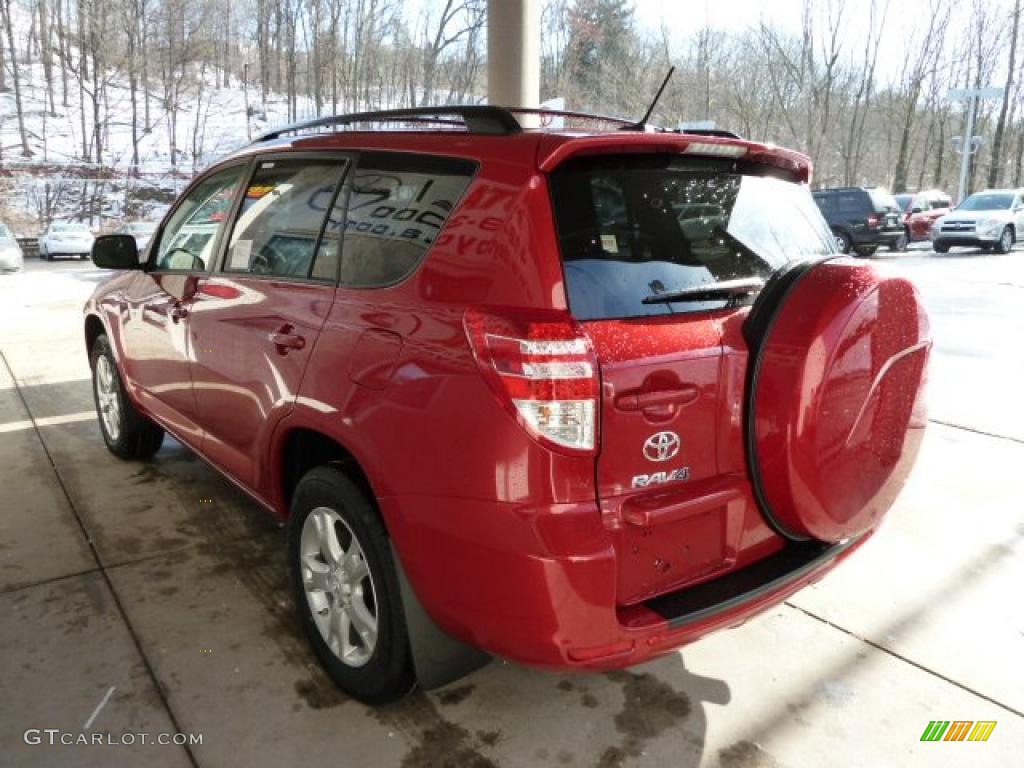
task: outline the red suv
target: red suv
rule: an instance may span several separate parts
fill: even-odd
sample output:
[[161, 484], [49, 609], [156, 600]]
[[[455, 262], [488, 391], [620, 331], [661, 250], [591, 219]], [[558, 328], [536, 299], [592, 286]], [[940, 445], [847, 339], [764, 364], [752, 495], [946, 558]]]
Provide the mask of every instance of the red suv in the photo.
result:
[[453, 679], [491, 654], [542, 667], [602, 669], [636, 664], [754, 615], [818, 579], [872, 535], [907, 477], [926, 425], [922, 394], [931, 342], [927, 317], [912, 284], [842, 257], [807, 188], [811, 167], [805, 155], [719, 133], [682, 133], [567, 114], [585, 129], [523, 130], [514, 110], [476, 105], [323, 118], [270, 134], [200, 174], [165, 217], [141, 261], [130, 235], [99, 238], [92, 254], [97, 265], [124, 269], [100, 287], [86, 305], [84, 327], [103, 437], [121, 458], [151, 457], [168, 431], [289, 525], [288, 555], [299, 614], [314, 649], [340, 687], [366, 702], [381, 702]]
[[952, 199], [943, 192], [936, 190], [927, 190], [916, 193], [902, 193], [894, 196], [903, 214], [903, 222], [909, 242], [928, 241], [932, 239], [932, 227], [937, 220], [950, 212], [952, 205]]

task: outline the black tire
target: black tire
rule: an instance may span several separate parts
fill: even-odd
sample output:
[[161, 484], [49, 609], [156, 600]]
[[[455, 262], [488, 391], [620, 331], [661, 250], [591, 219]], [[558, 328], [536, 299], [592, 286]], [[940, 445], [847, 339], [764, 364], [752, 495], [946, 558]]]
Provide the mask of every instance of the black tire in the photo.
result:
[[[125, 390], [107, 336], [99, 335], [93, 345], [90, 358], [92, 374], [94, 401], [102, 434], [109, 450], [115, 455], [123, 459], [148, 459], [159, 450], [164, 438], [164, 430], [139, 412], [132, 403]], [[103, 386], [100, 382], [101, 378], [100, 371], [104, 365], [101, 358], [105, 361], [106, 369], [112, 377], [112, 388], [108, 397], [116, 398], [117, 414], [117, 433], [112, 432], [103, 415], [105, 406], [101, 402]]]
[[1015, 239], [1013, 229], [1009, 226], [1005, 226], [1000, 235], [1000, 238], [994, 246], [994, 251], [999, 254], [1004, 254], [1009, 253], [1013, 246]]
[[949, 245], [939, 242], [935, 242], [933, 245], [933, 250], [937, 253], [943, 254], [948, 253], [949, 249]]
[[[302, 626], [321, 664], [339, 688], [349, 695], [367, 704], [378, 705], [397, 700], [413, 690], [416, 681], [396, 570], [394, 565], [389, 537], [372, 499], [336, 465], [316, 467], [302, 477], [292, 497], [288, 535], [288, 559], [294, 599]], [[347, 662], [328, 645], [336, 636], [333, 619], [339, 609], [353, 617], [356, 595], [365, 610], [368, 585], [376, 621], [376, 638], [371, 649], [362, 639], [354, 617], [344, 624], [347, 642], [365, 658]], [[329, 558], [304, 533], [307, 521], [315, 511], [322, 521], [331, 519], [330, 529], [341, 547], [342, 556], [333, 570]], [[313, 590], [309, 598], [304, 583], [304, 570], [313, 575], [306, 565], [311, 559], [339, 585], [334, 589]], [[356, 560], [367, 572], [356, 581], [350, 581], [345, 572], [352, 561], [349, 556], [356, 544], [361, 557]], [[318, 615], [330, 637], [325, 638], [314, 616], [311, 600], [324, 601]], [[314, 537], [321, 528], [312, 521], [306, 534]], [[350, 591], [346, 596], [341, 593], [341, 582], [347, 583]]]
[[50, 261], [52, 257], [46, 252], [41, 249], [40, 252], [40, 259], [44, 261]]
[[833, 234], [835, 238], [837, 248], [841, 253], [848, 254], [851, 248], [851, 241], [848, 235], [843, 232], [837, 230], [833, 230]]
[[875, 254], [879, 246], [858, 246], [853, 249], [856, 254], [861, 257], [869, 257]]
[[910, 240], [909, 233], [905, 230], [903, 234], [895, 241], [891, 245], [889, 249], [896, 252], [906, 252]]

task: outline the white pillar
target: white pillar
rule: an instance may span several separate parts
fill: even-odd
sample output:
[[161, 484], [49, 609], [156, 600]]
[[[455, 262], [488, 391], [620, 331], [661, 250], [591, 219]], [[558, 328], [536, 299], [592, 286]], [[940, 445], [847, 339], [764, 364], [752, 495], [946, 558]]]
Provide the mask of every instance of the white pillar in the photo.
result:
[[[540, 0], [488, 0], [488, 101], [491, 105], [534, 107], [539, 106], [540, 86]], [[536, 124], [534, 120], [520, 119], [526, 125]]]

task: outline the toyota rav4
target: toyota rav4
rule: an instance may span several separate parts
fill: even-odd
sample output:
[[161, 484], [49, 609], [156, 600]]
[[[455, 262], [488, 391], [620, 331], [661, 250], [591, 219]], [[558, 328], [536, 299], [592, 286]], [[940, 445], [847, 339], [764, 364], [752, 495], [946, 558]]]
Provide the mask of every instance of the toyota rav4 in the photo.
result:
[[122, 270], [98, 288], [85, 307], [84, 329], [102, 435], [112, 453], [127, 460], [151, 457], [168, 431], [288, 525], [288, 558], [300, 621], [324, 667], [342, 689], [376, 704], [449, 681], [493, 655], [551, 669], [605, 669], [637, 664], [755, 615], [823, 576], [874, 533], [912, 468], [926, 422], [922, 396], [931, 341], [927, 317], [913, 285], [841, 255], [808, 190], [811, 162], [801, 154], [719, 132], [678, 132], [566, 112], [559, 130], [523, 129], [522, 110], [477, 106], [366, 113], [319, 119], [268, 134], [199, 175], [159, 225], [142, 263], [131, 235], [103, 236], [92, 250], [96, 265]]

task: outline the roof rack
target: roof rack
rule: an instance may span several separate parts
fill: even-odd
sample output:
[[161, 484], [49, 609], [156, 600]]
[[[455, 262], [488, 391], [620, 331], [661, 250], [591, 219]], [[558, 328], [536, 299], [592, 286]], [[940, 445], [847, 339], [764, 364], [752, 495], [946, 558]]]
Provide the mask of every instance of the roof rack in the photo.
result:
[[620, 125], [632, 125], [634, 121], [619, 117], [578, 111], [550, 109], [539, 107], [506, 107], [505, 110], [512, 114], [526, 114], [584, 120], [612, 123]]
[[367, 122], [420, 122], [444, 125], [460, 125], [457, 121], [442, 119], [446, 117], [459, 117], [469, 133], [477, 134], [500, 135], [516, 134], [522, 131], [522, 127], [511, 112], [505, 108], [487, 105], [450, 105], [361, 112], [323, 117], [295, 123], [263, 133], [254, 139], [253, 144], [277, 139], [284, 134], [316, 128], [342, 126]]
[[[521, 133], [523, 129], [516, 115], [525, 114], [595, 121], [616, 124], [622, 129], [639, 129], [634, 121], [618, 117], [574, 111], [526, 107], [505, 107], [489, 105], [446, 105], [360, 112], [322, 117], [294, 123], [262, 133], [252, 140], [254, 144], [278, 139], [285, 134], [314, 129], [347, 126], [358, 123], [387, 122], [422, 123], [437, 126], [463, 126], [470, 134], [495, 135], [511, 135]], [[725, 130], [709, 129], [676, 129], [652, 128], [655, 132], [689, 134], [730, 138], [741, 138], [736, 134]]]

